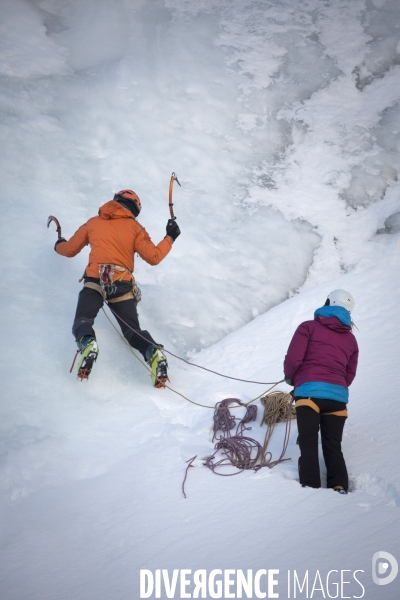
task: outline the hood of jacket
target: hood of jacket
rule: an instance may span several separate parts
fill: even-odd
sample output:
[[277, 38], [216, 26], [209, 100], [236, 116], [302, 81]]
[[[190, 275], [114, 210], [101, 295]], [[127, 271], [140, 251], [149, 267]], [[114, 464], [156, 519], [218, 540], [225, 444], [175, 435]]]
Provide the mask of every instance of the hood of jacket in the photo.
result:
[[109, 219], [130, 218], [135, 219], [134, 215], [127, 209], [123, 207], [120, 203], [114, 200], [111, 200], [106, 203], [100, 207], [98, 213], [101, 218], [105, 219]]
[[314, 319], [319, 321], [323, 325], [331, 329], [340, 333], [348, 332], [351, 328], [351, 317], [349, 312], [345, 308], [337, 306], [323, 306], [315, 311], [314, 315]]

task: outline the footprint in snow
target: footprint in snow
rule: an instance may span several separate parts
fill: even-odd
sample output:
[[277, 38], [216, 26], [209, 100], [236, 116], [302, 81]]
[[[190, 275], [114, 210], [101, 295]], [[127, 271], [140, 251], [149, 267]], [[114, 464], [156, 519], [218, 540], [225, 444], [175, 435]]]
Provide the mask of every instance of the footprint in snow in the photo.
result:
[[[358, 490], [362, 490], [374, 497], [386, 498], [388, 501], [395, 506], [400, 506], [400, 493], [394, 485], [382, 478], [377, 477], [367, 473], [361, 473], [361, 474], [350, 476], [349, 492], [352, 492]], [[367, 508], [363, 503], [362, 507]]]

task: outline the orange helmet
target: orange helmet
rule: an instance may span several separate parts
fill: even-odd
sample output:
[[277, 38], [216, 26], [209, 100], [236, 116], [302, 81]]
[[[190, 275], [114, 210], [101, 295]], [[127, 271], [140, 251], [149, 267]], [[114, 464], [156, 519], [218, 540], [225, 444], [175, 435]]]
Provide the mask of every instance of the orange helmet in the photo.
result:
[[141, 203], [139, 198], [136, 193], [131, 190], [128, 189], [120, 191], [114, 195], [114, 199], [121, 204], [126, 208], [131, 211], [136, 218], [138, 216], [141, 210]]

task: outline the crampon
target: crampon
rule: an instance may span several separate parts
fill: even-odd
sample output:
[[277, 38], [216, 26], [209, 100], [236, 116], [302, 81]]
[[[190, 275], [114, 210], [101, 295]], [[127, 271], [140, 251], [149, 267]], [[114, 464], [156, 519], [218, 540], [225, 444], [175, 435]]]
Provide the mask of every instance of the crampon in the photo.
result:
[[169, 381], [167, 371], [168, 365], [166, 357], [164, 353], [158, 348], [154, 352], [153, 356], [150, 362], [151, 370], [151, 375], [153, 386], [157, 388], [161, 388], [165, 387], [166, 382]]
[[77, 378], [83, 380], [88, 379], [92, 369], [93, 365], [97, 358], [98, 354], [98, 348], [97, 343], [95, 339], [91, 339], [88, 344], [77, 352], [70, 370], [71, 373], [77, 356], [81, 352], [81, 357], [78, 363]]

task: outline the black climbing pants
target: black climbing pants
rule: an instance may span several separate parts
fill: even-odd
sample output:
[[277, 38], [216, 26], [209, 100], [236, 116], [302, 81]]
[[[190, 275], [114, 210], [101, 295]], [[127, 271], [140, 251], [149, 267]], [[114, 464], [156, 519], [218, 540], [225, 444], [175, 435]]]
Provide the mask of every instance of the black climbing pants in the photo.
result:
[[328, 414], [346, 408], [345, 404], [337, 401], [312, 398], [311, 400], [321, 409], [319, 413], [309, 406], [302, 406], [296, 407], [296, 413], [299, 437], [298, 441], [301, 453], [299, 460], [299, 476], [301, 485], [317, 488], [321, 487], [318, 451], [318, 434], [320, 429], [323, 455], [327, 471], [327, 487], [332, 488], [339, 485], [348, 490], [348, 475], [341, 447], [343, 431], [346, 417]]
[[[150, 358], [145, 354], [150, 346], [158, 346], [148, 331], [140, 329], [136, 304], [136, 302], [133, 298], [113, 303], [109, 305], [117, 320], [124, 336], [131, 346], [139, 351], [145, 359]], [[97, 291], [90, 288], [84, 287], [79, 294], [75, 317], [72, 329], [72, 332], [77, 342], [84, 336], [90, 335], [95, 337], [95, 333], [93, 327], [94, 321], [104, 302], [102, 295]], [[117, 298], [124, 295], [132, 289], [132, 283], [125, 281], [115, 282], [116, 290], [107, 298]], [[91, 281], [95, 283], [99, 283], [98, 279], [89, 278], [84, 281]]]

